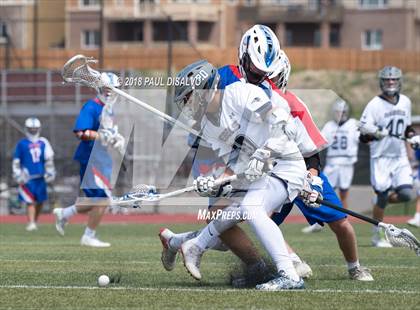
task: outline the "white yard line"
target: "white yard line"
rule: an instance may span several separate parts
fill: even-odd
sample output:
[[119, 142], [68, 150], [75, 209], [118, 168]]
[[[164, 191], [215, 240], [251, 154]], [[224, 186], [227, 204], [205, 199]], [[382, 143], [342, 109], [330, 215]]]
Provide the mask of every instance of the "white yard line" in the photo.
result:
[[[172, 291], [179, 292], [177, 291], [192, 292], [218, 292], [222, 293], [227, 292], [236, 292], [238, 293], [243, 292], [248, 293], [256, 290], [242, 289], [215, 289], [207, 288], [209, 289], [195, 288], [165, 288], [143, 287], [112, 287], [102, 288], [94, 286], [58, 286], [36, 285], [0, 285], [0, 289], [53, 289], [76, 290], [120, 290], [143, 291]], [[376, 294], [381, 294], [385, 293], [390, 294], [418, 294], [418, 291], [402, 290], [374, 290], [370, 289], [364, 290], [352, 290], [330, 289], [307, 289], [305, 290], [299, 290], [281, 291], [284, 293], [288, 292], [311, 293], [345, 293]]]

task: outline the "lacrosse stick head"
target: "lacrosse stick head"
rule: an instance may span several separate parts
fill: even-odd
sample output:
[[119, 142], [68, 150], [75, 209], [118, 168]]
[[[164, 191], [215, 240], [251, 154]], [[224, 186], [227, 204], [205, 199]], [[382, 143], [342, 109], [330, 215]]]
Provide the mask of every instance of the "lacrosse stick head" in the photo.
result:
[[400, 229], [390, 224], [385, 224], [381, 223], [380, 227], [384, 228], [386, 240], [393, 246], [396, 247], [405, 247], [411, 249], [415, 251], [417, 256], [420, 256], [420, 243], [418, 239], [408, 230], [404, 228], [405, 229]]
[[159, 195], [157, 194], [156, 187], [149, 185], [144, 184], [140, 184], [132, 188], [130, 192], [120, 197], [114, 197], [111, 204], [123, 207], [133, 206], [132, 207], [136, 208], [140, 207], [142, 202], [145, 201], [153, 202], [158, 200]]
[[91, 68], [88, 64], [94, 64], [98, 61], [92, 57], [88, 57], [79, 54], [69, 59], [63, 67], [62, 72], [62, 77], [65, 82], [82, 84], [82, 85], [93, 88], [97, 90], [103, 86], [107, 86], [102, 77], [100, 72]]

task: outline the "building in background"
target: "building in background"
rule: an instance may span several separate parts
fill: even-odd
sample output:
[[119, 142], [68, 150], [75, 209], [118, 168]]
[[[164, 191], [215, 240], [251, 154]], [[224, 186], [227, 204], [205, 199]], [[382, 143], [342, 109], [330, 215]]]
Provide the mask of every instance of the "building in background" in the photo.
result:
[[226, 30], [234, 28], [236, 5], [231, 6], [230, 1], [210, 0], [197, 0], [193, 1], [183, 0], [105, 0], [101, 8], [101, 0], [66, 0], [66, 48], [75, 49], [87, 49], [98, 48], [100, 44], [100, 29], [102, 24], [103, 34], [102, 39], [105, 47], [129, 48], [142, 46], [148, 48], [166, 45], [169, 38], [178, 45], [187, 44], [199, 47], [225, 47], [233, 44], [234, 33]]
[[244, 0], [238, 1], [238, 20], [241, 30], [255, 23], [267, 24], [275, 30], [284, 46], [315, 47], [338, 47], [368, 50], [396, 49], [403, 50], [420, 50], [420, 1], [416, 0]]

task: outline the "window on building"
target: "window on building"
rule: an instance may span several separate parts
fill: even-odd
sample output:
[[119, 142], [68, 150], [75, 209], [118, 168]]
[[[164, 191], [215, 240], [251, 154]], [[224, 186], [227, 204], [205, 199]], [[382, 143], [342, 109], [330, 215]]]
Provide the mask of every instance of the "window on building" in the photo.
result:
[[367, 30], [362, 33], [362, 49], [367, 50], [381, 50], [383, 47], [382, 41], [383, 35], [382, 30]]
[[100, 0], [80, 0], [80, 3], [82, 7], [99, 7], [100, 5]]
[[159, 4], [159, 0], [139, 0], [139, 4], [141, 5], [150, 4]]
[[0, 22], [0, 41], [3, 40], [3, 41], [6, 40], [7, 36], [7, 26], [5, 22], [1, 21]]
[[[171, 23], [172, 41], [188, 41], [188, 22], [184, 21], [172, 21]], [[156, 21], [152, 23], [153, 31], [153, 41], [167, 41], [169, 38], [168, 25], [168, 21]]]
[[199, 42], [208, 42], [212, 41], [212, 37], [214, 36], [214, 32], [215, 24], [214, 22], [207, 22], [201, 21], [203, 22], [198, 22], [198, 31], [197, 38]]
[[386, 8], [388, 5], [389, 0], [359, 0], [359, 6], [363, 9], [371, 9]]
[[243, 0], [243, 4], [246, 6], [255, 6], [256, 4], [256, 0]]
[[125, 21], [121, 21], [117, 22], [113, 22], [109, 23], [108, 28], [108, 40], [111, 42], [139, 42], [143, 41], [143, 30], [144, 26], [143, 22]]
[[339, 47], [340, 45], [340, 25], [338, 24], [331, 24], [330, 27], [330, 33], [329, 38], [330, 46], [333, 47]]
[[286, 45], [289, 46], [302, 46], [300, 47], [320, 46], [320, 29], [319, 24], [311, 23], [286, 23]]
[[82, 31], [82, 42], [81, 47], [87, 49], [89, 49], [98, 48], [100, 43], [100, 32], [97, 30], [86, 30]]
[[285, 5], [289, 4], [289, 0], [260, 0], [260, 4], [265, 5]]

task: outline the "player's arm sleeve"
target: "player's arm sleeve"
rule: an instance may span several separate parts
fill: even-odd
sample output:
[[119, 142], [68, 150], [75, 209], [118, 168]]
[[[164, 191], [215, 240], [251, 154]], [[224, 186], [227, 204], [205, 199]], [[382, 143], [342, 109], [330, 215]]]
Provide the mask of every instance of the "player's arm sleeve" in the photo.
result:
[[15, 150], [12, 162], [12, 171], [13, 177], [15, 180], [20, 176], [22, 171], [21, 168], [20, 160], [21, 154], [21, 150], [20, 143], [18, 143], [15, 149]]
[[367, 143], [377, 139], [373, 135], [378, 128], [376, 127], [376, 123], [374, 117], [373, 105], [370, 102], [366, 107], [362, 114], [359, 125], [360, 133], [359, 140], [363, 143]]
[[412, 127], [411, 118], [411, 101], [408, 101], [408, 106], [407, 111], [408, 109], [408, 115], [407, 119], [408, 121], [406, 129], [404, 135], [406, 138], [410, 138], [416, 135], [416, 132], [413, 126]]
[[86, 103], [81, 110], [77, 119], [74, 126], [73, 131], [78, 139], [86, 141], [87, 140], [95, 140], [97, 137], [97, 132], [93, 130], [95, 122], [95, 112], [91, 106]]

